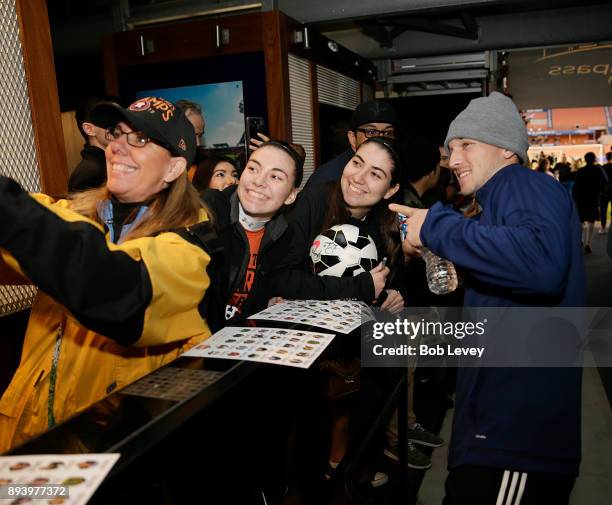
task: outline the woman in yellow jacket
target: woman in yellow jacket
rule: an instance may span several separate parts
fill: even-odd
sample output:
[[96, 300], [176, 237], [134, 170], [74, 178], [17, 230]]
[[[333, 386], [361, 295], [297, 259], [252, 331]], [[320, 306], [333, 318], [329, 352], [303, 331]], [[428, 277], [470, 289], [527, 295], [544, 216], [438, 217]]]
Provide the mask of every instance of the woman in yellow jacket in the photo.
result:
[[196, 145], [194, 129], [181, 111], [163, 99], [148, 96], [124, 109], [114, 104], [101, 104], [94, 110], [98, 123], [109, 127], [105, 133], [111, 141], [106, 151], [108, 181], [103, 187], [56, 201], [44, 195], [28, 195], [13, 181], [0, 175], [0, 283], [35, 284], [40, 288], [27, 329], [19, 367], [0, 401], [0, 453], [39, 433], [179, 356], [182, 352], [211, 335], [198, 308], [210, 283], [207, 270], [211, 258], [199, 240], [208, 226], [207, 213], [184, 171], [194, 160]]

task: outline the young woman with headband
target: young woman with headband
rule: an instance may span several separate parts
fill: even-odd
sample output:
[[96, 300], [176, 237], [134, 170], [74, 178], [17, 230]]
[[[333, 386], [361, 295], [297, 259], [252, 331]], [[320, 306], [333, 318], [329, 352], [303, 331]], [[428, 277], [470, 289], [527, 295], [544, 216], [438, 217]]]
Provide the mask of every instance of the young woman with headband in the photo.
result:
[[241, 175], [238, 185], [229, 187], [222, 192], [210, 189], [203, 192], [202, 197], [215, 215], [215, 228], [224, 247], [223, 260], [220, 265], [219, 282], [214, 286], [207, 315], [210, 326], [216, 330], [228, 324], [235, 324], [267, 306], [270, 295], [267, 275], [282, 259], [287, 253], [288, 234], [289, 230], [283, 209], [295, 201], [302, 178], [303, 160], [289, 144], [280, 141], [270, 140], [261, 145], [251, 155]]
[[[292, 229], [292, 239], [287, 256], [274, 272], [271, 290], [276, 296], [291, 299], [357, 299], [371, 305], [385, 290], [387, 297], [380, 307], [397, 313], [403, 306], [403, 297], [399, 291], [387, 287], [396, 277], [392, 271], [404, 267], [395, 215], [386, 208], [399, 189], [401, 163], [393, 142], [387, 138], [369, 138], [362, 144], [346, 166], [340, 180], [334, 184], [326, 184], [310, 187], [302, 193], [290, 215]], [[335, 225], [346, 223], [353, 224], [372, 238], [377, 248], [379, 263], [386, 256], [387, 266], [380, 264], [371, 271], [352, 277], [339, 278], [312, 274], [309, 267], [309, 251], [316, 236]]]
[[[386, 297], [379, 305], [382, 310], [397, 313], [404, 307], [404, 297], [399, 290], [405, 288], [402, 270], [404, 264], [396, 218], [387, 208], [400, 187], [401, 162], [392, 140], [374, 137], [363, 142], [345, 167], [340, 180], [335, 183], [323, 183], [310, 186], [301, 193], [289, 216], [291, 229], [288, 253], [273, 272], [270, 290], [277, 298], [325, 300], [342, 299], [355, 299], [371, 304], [385, 293]], [[318, 276], [311, 272], [309, 252], [316, 236], [333, 226], [346, 223], [353, 225], [372, 238], [377, 248], [379, 264], [371, 271], [348, 277]], [[356, 440], [364, 436], [364, 431], [381, 407], [391, 383], [391, 372], [369, 369], [374, 372], [361, 374], [361, 392], [352, 402], [349, 397], [331, 402], [331, 444], [328, 467], [324, 475], [329, 476], [345, 454], [351, 437]], [[338, 339], [325, 353], [350, 364], [359, 353], [359, 339]], [[301, 385], [305, 403], [319, 405], [316, 371], [315, 376], [309, 375]], [[387, 475], [375, 471], [370, 482], [375, 487], [386, 483]], [[302, 443], [307, 454], [321, 443], [320, 439]], [[315, 407], [298, 416], [298, 420], [313, 415]], [[309, 489], [318, 479], [314, 474], [309, 482], [302, 487]], [[304, 429], [300, 438], [309, 438], [310, 430]], [[311, 468], [304, 471], [318, 471]]]

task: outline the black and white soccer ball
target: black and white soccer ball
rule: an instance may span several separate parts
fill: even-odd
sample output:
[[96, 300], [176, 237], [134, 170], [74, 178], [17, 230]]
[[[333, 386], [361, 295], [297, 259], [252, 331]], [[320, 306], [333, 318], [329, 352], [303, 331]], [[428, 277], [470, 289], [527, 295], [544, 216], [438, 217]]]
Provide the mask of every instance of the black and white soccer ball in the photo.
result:
[[371, 237], [360, 231], [358, 227], [350, 224], [343, 224], [334, 226], [315, 238], [310, 248], [310, 260], [312, 271], [318, 275], [326, 275], [338, 277], [353, 276], [369, 271], [377, 264], [378, 256], [376, 247]]

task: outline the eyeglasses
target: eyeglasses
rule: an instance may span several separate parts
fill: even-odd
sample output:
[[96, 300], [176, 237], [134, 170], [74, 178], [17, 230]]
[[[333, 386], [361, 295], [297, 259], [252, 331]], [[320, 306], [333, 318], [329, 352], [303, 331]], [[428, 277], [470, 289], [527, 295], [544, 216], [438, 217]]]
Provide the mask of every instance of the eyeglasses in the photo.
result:
[[393, 129], [380, 130], [373, 128], [358, 128], [357, 131], [363, 133], [367, 138], [378, 137], [382, 137], [394, 139], [395, 135], [395, 130]]
[[154, 143], [171, 151], [170, 146], [149, 137], [143, 132], [139, 131], [125, 132], [118, 126], [106, 129], [105, 138], [110, 141], [119, 139], [122, 135], [126, 135], [127, 143], [131, 146], [139, 148], [143, 148], [150, 142]]

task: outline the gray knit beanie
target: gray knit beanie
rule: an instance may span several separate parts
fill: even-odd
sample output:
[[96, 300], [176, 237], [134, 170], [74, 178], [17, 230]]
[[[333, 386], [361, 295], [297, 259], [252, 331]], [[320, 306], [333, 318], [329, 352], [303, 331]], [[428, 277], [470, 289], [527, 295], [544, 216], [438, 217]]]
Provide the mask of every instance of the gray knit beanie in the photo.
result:
[[527, 159], [528, 137], [525, 124], [512, 100], [499, 92], [493, 92], [487, 97], [482, 97], [471, 100], [467, 107], [451, 122], [444, 144], [448, 151], [450, 141], [456, 138], [465, 138], [475, 140], [512, 151], [525, 163]]

